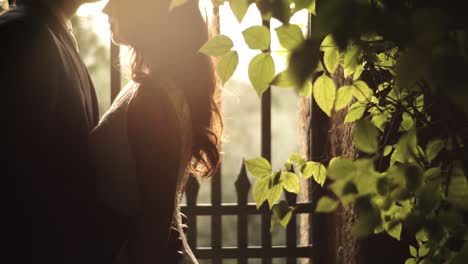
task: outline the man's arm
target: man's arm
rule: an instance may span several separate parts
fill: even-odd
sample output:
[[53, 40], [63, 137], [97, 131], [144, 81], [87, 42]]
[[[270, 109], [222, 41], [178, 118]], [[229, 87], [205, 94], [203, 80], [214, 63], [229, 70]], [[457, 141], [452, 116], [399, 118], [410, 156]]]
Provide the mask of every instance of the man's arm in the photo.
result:
[[37, 26], [20, 21], [0, 23], [0, 88], [7, 98], [6, 110], [7, 120], [7, 166], [8, 176], [14, 183], [13, 196], [7, 201], [13, 210], [12, 214], [17, 229], [15, 237], [15, 248], [29, 253], [17, 256], [24, 261], [29, 257], [39, 261], [54, 253], [49, 231], [50, 208], [53, 208], [54, 195], [51, 191], [53, 178], [50, 173], [51, 162], [45, 150], [48, 146], [45, 137], [48, 132], [49, 117], [55, 103], [58, 89], [57, 55], [52, 50], [53, 45], [48, 38], [44, 38], [47, 33]]
[[9, 131], [20, 146], [37, 143], [38, 137], [47, 132], [47, 124], [51, 121], [49, 118], [57, 99], [59, 72], [59, 55], [56, 49], [53, 49], [56, 45], [50, 37], [50, 32], [44, 27], [29, 25], [24, 22], [17, 22], [5, 26], [0, 30], [1, 40], [0, 49], [2, 53], [1, 68], [1, 82], [2, 90], [7, 92], [8, 108], [8, 117]]

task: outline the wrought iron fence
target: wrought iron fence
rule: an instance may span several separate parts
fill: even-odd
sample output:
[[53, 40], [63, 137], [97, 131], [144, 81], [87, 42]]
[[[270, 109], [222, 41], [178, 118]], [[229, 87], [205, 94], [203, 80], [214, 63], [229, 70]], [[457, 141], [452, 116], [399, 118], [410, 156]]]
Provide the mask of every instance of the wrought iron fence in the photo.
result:
[[[234, 186], [237, 193], [237, 203], [221, 203], [221, 175], [218, 173], [212, 181], [212, 185], [211, 204], [196, 204], [199, 187], [199, 183], [195, 178], [191, 178], [188, 183], [186, 191], [187, 205], [181, 209], [188, 217], [188, 221], [189, 229], [187, 234], [189, 243], [194, 250], [195, 255], [200, 259], [211, 259], [213, 264], [222, 263], [222, 259], [237, 259], [239, 264], [249, 263], [247, 259], [262, 259], [262, 263], [272, 263], [272, 258], [285, 258], [288, 264], [297, 263], [298, 258], [312, 258], [312, 248], [310, 245], [306, 246], [297, 246], [297, 231], [296, 218], [298, 214], [309, 214], [312, 210], [312, 203], [308, 202], [304, 203], [296, 203], [297, 195], [290, 193], [286, 193], [286, 199], [292, 204], [297, 206], [289, 224], [286, 229], [286, 246], [272, 246], [272, 239], [270, 231], [271, 213], [265, 205], [257, 209], [255, 204], [247, 202], [248, 195], [251, 185], [247, 176], [246, 170], [243, 164]], [[237, 247], [223, 247], [221, 242], [222, 240], [222, 216], [229, 216], [237, 216]], [[212, 220], [211, 229], [211, 247], [197, 247], [197, 216], [211, 216]], [[262, 220], [260, 228], [261, 230], [261, 246], [248, 246], [248, 222], [247, 220], [249, 215], [260, 215]]]

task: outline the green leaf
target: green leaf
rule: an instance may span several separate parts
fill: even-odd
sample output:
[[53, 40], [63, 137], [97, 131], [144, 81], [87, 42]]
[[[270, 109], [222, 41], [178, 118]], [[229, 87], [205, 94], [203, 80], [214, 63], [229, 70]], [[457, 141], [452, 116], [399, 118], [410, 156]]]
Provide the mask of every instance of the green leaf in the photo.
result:
[[378, 66], [386, 68], [390, 68], [394, 67], [395, 61], [394, 59], [389, 56], [389, 54], [382, 53], [378, 53], [380, 54], [377, 54], [377, 60], [378, 58], [377, 64]]
[[429, 248], [422, 246], [420, 246], [418, 252], [418, 256], [421, 257], [425, 257], [429, 252], [430, 251]]
[[408, 258], [405, 262], [404, 264], [417, 264], [417, 262], [415, 258]]
[[270, 210], [274, 204], [280, 199], [283, 188], [282, 184], [279, 183], [275, 185], [268, 191], [267, 198], [269, 205]]
[[409, 163], [407, 164], [403, 164], [399, 166], [400, 170], [394, 175], [401, 178], [402, 175], [404, 180], [404, 185], [407, 191], [414, 192], [420, 188], [421, 187], [423, 179], [423, 171], [421, 167], [420, 166], [413, 163]]
[[422, 93], [421, 95], [417, 97], [414, 103], [414, 107], [415, 107], [417, 111], [422, 112], [424, 108], [424, 96]]
[[373, 93], [372, 89], [370, 89], [368, 85], [363, 81], [359, 80], [355, 82], [353, 86], [354, 87], [353, 94], [356, 99], [361, 102], [368, 102], [371, 100]]
[[401, 237], [402, 227], [402, 223], [400, 223], [398, 224], [393, 226], [387, 230], [386, 231], [388, 234], [399, 241], [400, 241]]
[[467, 179], [464, 172], [462, 162], [460, 161], [455, 161], [451, 164], [449, 174], [450, 172], [450, 181], [448, 189], [448, 193], [447, 200], [454, 206], [461, 209], [468, 210], [468, 184]]
[[385, 146], [383, 154], [383, 156], [386, 156], [390, 154], [393, 149], [393, 147], [389, 145], [388, 145], [386, 146]]
[[[286, 70], [285, 70], [276, 75], [274, 79], [271, 84], [277, 87], [285, 89], [295, 88], [296, 86], [296, 82], [295, 84], [294, 78], [290, 71]], [[312, 84], [310, 81], [306, 81], [304, 85], [299, 89], [297, 89], [300, 95], [305, 97], [309, 96], [312, 92]]]
[[440, 186], [439, 181], [430, 181], [423, 185], [421, 189], [417, 191], [417, 197], [416, 195], [417, 204], [419, 211], [422, 214], [427, 214], [433, 210], [439, 203], [441, 199]]
[[297, 194], [300, 192], [300, 185], [298, 176], [295, 173], [291, 172], [283, 172], [282, 175], [283, 180], [282, 181], [283, 187], [289, 192]]
[[318, 49], [319, 42], [315, 39], [306, 39], [303, 43], [291, 52], [289, 56], [289, 61], [288, 70], [290, 71], [294, 78], [295, 83], [297, 84], [296, 87], [303, 87], [304, 83], [310, 81], [317, 69], [321, 55]]
[[421, 229], [416, 233], [415, 237], [418, 242], [426, 242], [430, 239], [429, 238], [427, 231], [425, 229]]
[[364, 67], [360, 65], [358, 65], [355, 72], [354, 72], [353, 76], [353, 80], [358, 80], [362, 74], [364, 70]]
[[418, 152], [417, 143], [417, 136], [414, 130], [412, 130], [401, 136], [391, 157], [390, 163], [392, 164], [395, 162], [405, 163], [409, 161], [415, 156], [416, 156]]
[[295, 1], [296, 7], [294, 8], [298, 11], [303, 9], [307, 9], [309, 13], [314, 14], [315, 16], [315, 12], [316, 0], [297, 0]]
[[312, 176], [317, 183], [323, 186], [325, 182], [327, 173], [326, 167], [322, 164], [317, 162], [312, 161], [308, 161], [303, 165], [301, 169], [301, 173], [303, 178], [306, 179], [310, 178]]
[[408, 131], [413, 128], [414, 124], [414, 121], [412, 117], [406, 113], [405, 112], [402, 116], [402, 118], [401, 127], [402, 127], [404, 131]]
[[356, 199], [354, 203], [354, 208], [356, 212], [357, 219], [351, 228], [351, 233], [356, 236], [361, 237], [367, 236], [375, 233], [375, 229], [381, 224], [381, 215], [379, 209], [375, 207], [371, 201], [371, 197], [368, 195], [364, 196], [361, 196]]
[[272, 80], [272, 85], [274, 85], [281, 88], [292, 88], [296, 85], [295, 84], [293, 77], [290, 72], [291, 71], [285, 70], [276, 75], [273, 81]]
[[423, 175], [424, 179], [427, 180], [433, 180], [440, 176], [442, 171], [441, 171], [440, 167], [433, 167], [435, 168], [430, 168], [425, 171]]
[[180, 6], [181, 6], [187, 2], [187, 0], [171, 0], [169, 8], [169, 11], [171, 11], [176, 8]]
[[219, 7], [224, 4], [227, 0], [213, 0], [211, 1], [213, 5], [213, 6], [217, 8], [218, 7]]
[[416, 257], [418, 256], [417, 251], [417, 249], [412, 246], [409, 246], [411, 256]]
[[356, 172], [357, 169], [356, 166], [352, 160], [341, 157], [335, 157], [330, 160], [327, 172], [327, 174], [331, 179], [335, 180], [339, 180], [348, 178], [352, 178]]
[[302, 157], [302, 155], [298, 153], [295, 153], [291, 155], [288, 160], [293, 163], [295, 164], [302, 165], [305, 161]]
[[286, 201], [283, 200], [276, 204], [272, 207], [272, 211], [273, 215], [277, 222], [278, 222], [284, 227], [286, 227], [290, 220], [292, 215], [293, 209], [289, 207]]
[[357, 148], [363, 152], [371, 154], [377, 152], [378, 148], [378, 141], [379, 131], [369, 120], [363, 119], [357, 120], [357, 125], [355, 130], [353, 134], [353, 140]]
[[385, 122], [386, 124], [389, 118], [389, 114], [384, 111], [384, 113], [380, 114], [373, 115], [371, 120], [376, 127], [383, 132], [385, 128]]
[[272, 169], [269, 161], [261, 157], [257, 158], [255, 158], [244, 161], [245, 164], [248, 171], [254, 176], [260, 178], [264, 178], [269, 177], [272, 173]]
[[330, 49], [326, 49], [324, 53], [324, 63], [329, 73], [332, 74], [335, 72], [337, 67], [338, 67], [340, 59], [340, 54], [337, 48], [328, 48]]
[[262, 53], [253, 58], [249, 65], [249, 78], [254, 88], [260, 97], [268, 88], [270, 83], [273, 79], [275, 74], [275, 65], [273, 59], [270, 54]]
[[313, 87], [312, 86], [312, 82], [308, 81], [306, 81], [303, 86], [299, 90], [299, 95], [305, 97], [311, 96]]
[[[278, 20], [284, 24], [289, 22], [291, 15], [290, 0], [277, 0], [273, 1], [269, 1], [269, 3], [263, 5], [270, 5], [269, 9], [271, 10], [270, 14], [266, 14], [268, 13], [264, 11], [261, 11], [264, 20], [270, 20], [270, 16]], [[260, 2], [266, 3], [266, 1], [261, 1], [259, 2], [261, 3], [257, 2], [257, 6], [262, 5], [262, 3]], [[259, 9], [262, 10], [262, 8]]]
[[335, 100], [336, 94], [336, 87], [334, 82], [331, 78], [324, 74], [322, 76], [318, 77], [313, 86], [313, 95], [319, 107], [329, 116], [331, 116], [331, 112], [333, 108]]
[[270, 32], [269, 29], [264, 26], [253, 26], [243, 31], [243, 35], [246, 42], [249, 48], [254, 49], [264, 50], [268, 50], [270, 46], [271, 38]]
[[352, 122], [353, 122], [361, 118], [364, 114], [366, 109], [366, 105], [359, 102], [358, 102], [351, 105], [345, 118], [345, 123]]
[[218, 73], [223, 83], [226, 83], [232, 76], [239, 62], [239, 57], [237, 52], [235, 51], [231, 51], [226, 54], [226, 55], [222, 56], [217, 66]]
[[214, 56], [222, 56], [229, 52], [233, 46], [233, 44], [232, 40], [228, 37], [224, 35], [219, 35], [212, 38], [201, 47], [199, 51], [207, 55]]
[[278, 36], [278, 39], [280, 43], [284, 48], [288, 50], [292, 50], [299, 46], [304, 40], [304, 36], [302, 31], [300, 27], [298, 25], [292, 24], [285, 24], [275, 29], [276, 32]]
[[348, 48], [344, 55], [344, 65], [345, 77], [346, 77], [351, 74], [353, 74], [356, 70], [360, 59], [362, 54], [362, 50], [358, 46], [354, 45]]
[[430, 163], [437, 157], [440, 152], [445, 146], [444, 142], [440, 139], [433, 139], [427, 144], [426, 149], [426, 153], [428, 162]]
[[377, 192], [377, 173], [374, 167], [374, 159], [362, 158], [354, 162], [356, 166], [357, 170], [356, 175], [353, 180], [360, 195], [372, 194]]
[[252, 190], [254, 200], [256, 203], [257, 210], [260, 207], [267, 198], [269, 191], [270, 178], [269, 177], [267, 178], [258, 178], [255, 182], [253, 188], [253, 192]]
[[321, 197], [317, 204], [317, 206], [315, 212], [322, 213], [329, 213], [335, 211], [338, 205], [338, 201], [332, 199], [326, 196], [322, 196], [324, 197]]
[[248, 0], [229, 0], [230, 3], [230, 7], [235, 16], [239, 22], [239, 23], [242, 22], [243, 19], [248, 9], [250, 4]]
[[291, 219], [293, 210], [288, 210], [288, 211], [283, 218], [279, 221], [280, 223], [283, 227], [284, 229], [287, 226]]
[[352, 86], [341, 86], [343, 87], [339, 88], [337, 93], [335, 105], [335, 110], [337, 111], [347, 106], [351, 101], [353, 97], [353, 93], [354, 87]]
[[327, 35], [323, 40], [320, 46], [320, 50], [324, 51], [324, 52], [329, 49], [336, 49], [337, 46], [334, 40], [332, 35]]

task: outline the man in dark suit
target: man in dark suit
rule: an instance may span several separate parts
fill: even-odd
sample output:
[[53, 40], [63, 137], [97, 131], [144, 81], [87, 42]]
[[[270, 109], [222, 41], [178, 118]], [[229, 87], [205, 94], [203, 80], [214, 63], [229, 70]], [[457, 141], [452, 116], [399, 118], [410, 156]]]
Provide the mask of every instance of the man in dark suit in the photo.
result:
[[110, 242], [111, 226], [116, 224], [113, 219], [97, 206], [95, 195], [95, 182], [88, 156], [88, 133], [97, 124], [99, 116], [95, 91], [85, 66], [77, 51], [76, 43], [70, 29], [69, 19], [82, 3], [93, 1], [81, 0], [18, 0], [16, 5], [0, 16], [0, 48], [2, 52], [0, 71], [0, 88], [8, 94], [7, 122], [8, 136], [8, 170], [15, 184], [14, 194], [12, 203], [14, 207], [16, 263], [91, 263], [110, 263], [113, 247]]
[[14, 208], [12, 215], [15, 223], [15, 258], [13, 263], [53, 263], [102, 264], [111, 263], [121, 244], [127, 230], [121, 230], [125, 225], [125, 220], [98, 206], [96, 195], [95, 178], [88, 154], [88, 134], [97, 123], [99, 117], [97, 100], [93, 84], [77, 48], [69, 20], [80, 5], [86, 2], [96, 2], [96, 0], [17, 0], [15, 6], [0, 16], [0, 89], [7, 94], [7, 109], [8, 175], [14, 182], [14, 194], [9, 202]]

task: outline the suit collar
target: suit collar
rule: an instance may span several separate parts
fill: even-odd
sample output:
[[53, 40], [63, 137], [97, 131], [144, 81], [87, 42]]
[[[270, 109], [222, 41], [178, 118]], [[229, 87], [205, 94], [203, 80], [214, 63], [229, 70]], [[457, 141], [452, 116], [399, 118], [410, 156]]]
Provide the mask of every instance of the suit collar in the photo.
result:
[[67, 19], [63, 12], [61, 12], [58, 8], [54, 8], [49, 4], [44, 1], [40, 0], [32, 0], [28, 1], [22, 1], [16, 4], [19, 6], [23, 6], [26, 13], [27, 13], [40, 20], [45, 22], [47, 24], [55, 31], [67, 32], [69, 29], [69, 19]]
[[68, 31], [68, 28], [64, 20], [59, 17], [62, 16], [56, 13], [42, 1], [36, 0], [27, 1], [22, 5], [27, 13], [31, 14], [32, 16], [46, 24], [54, 33], [60, 41], [66, 48], [68, 55], [72, 60], [73, 64], [72, 66], [80, 76], [80, 84], [85, 100], [85, 112], [88, 122], [92, 128], [97, 122], [96, 118], [100, 115], [95, 111], [97, 111], [94, 88], [85, 65], [77, 50], [76, 43], [73, 38], [72, 33]]
[[70, 20], [65, 14], [62, 10], [52, 5], [44, 3], [44, 4], [50, 11], [55, 17], [56, 21], [62, 26], [64, 30], [68, 32], [72, 32], [72, 25]]
[[72, 66], [80, 77], [79, 78], [81, 90], [85, 98], [84, 103], [85, 110], [87, 119], [91, 128], [96, 124], [96, 111], [95, 106], [96, 104], [94, 87], [84, 62], [78, 52], [74, 43], [70, 38], [68, 34], [63, 34], [60, 36], [59, 34], [58, 36], [63, 45], [66, 47], [66, 51], [72, 60]]

